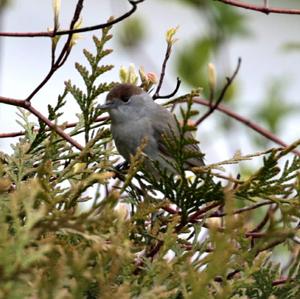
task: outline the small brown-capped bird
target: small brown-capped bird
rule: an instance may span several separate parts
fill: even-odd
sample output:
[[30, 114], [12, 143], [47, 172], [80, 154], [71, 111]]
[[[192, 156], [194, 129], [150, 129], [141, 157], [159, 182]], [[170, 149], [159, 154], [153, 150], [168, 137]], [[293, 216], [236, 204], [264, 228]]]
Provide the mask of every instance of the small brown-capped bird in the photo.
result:
[[[130, 162], [130, 156], [135, 154], [137, 149], [145, 139], [145, 145], [143, 152], [148, 159], [159, 162], [159, 167], [173, 173], [178, 173], [173, 166], [174, 159], [170, 153], [166, 145], [165, 140], [171, 136], [180, 137], [180, 133], [176, 122], [175, 115], [155, 102], [149, 94], [142, 89], [132, 84], [127, 84], [118, 84], [108, 93], [105, 105], [99, 105], [98, 108], [107, 110], [111, 119], [111, 132], [116, 146], [120, 154], [124, 157], [126, 161]], [[185, 161], [184, 168], [189, 169], [192, 167], [203, 166], [204, 164], [200, 150], [196, 143], [185, 145], [184, 151], [195, 152], [195, 157], [190, 158]], [[187, 132], [185, 138], [189, 139], [193, 138], [191, 132]]]

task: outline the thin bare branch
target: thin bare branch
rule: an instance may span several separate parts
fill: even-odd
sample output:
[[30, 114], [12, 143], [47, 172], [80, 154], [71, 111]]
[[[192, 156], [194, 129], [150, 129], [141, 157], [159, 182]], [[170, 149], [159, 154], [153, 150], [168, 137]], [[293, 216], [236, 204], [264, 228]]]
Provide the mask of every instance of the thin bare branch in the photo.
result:
[[57, 126], [53, 123], [46, 117], [43, 115], [37, 110], [32, 106], [31, 105], [26, 108], [26, 109], [36, 116], [36, 117], [42, 121], [49, 127], [59, 135], [65, 140], [71, 144], [79, 150], [81, 150], [84, 148], [78, 142], [69, 135], [68, 134], [64, 132], [64, 130]]
[[221, 205], [222, 203], [221, 201], [217, 201], [201, 209], [200, 209], [196, 212], [190, 216], [188, 222], [194, 223], [192, 222], [194, 222], [204, 215], [204, 214], [213, 209]]
[[[256, 124], [250, 120], [240, 115], [221, 104], [220, 103], [216, 109], [217, 110], [240, 122], [252, 129], [261, 135], [279, 145], [284, 147], [288, 147], [288, 144], [283, 141], [275, 135], [269, 131], [262, 127]], [[193, 100], [194, 102], [208, 107], [210, 106], [209, 102], [205, 99], [200, 98], [198, 97], [194, 97]], [[291, 151], [296, 155], [300, 156], [300, 152], [296, 150]]]
[[261, 231], [265, 226], [268, 222], [270, 218], [270, 215], [273, 215], [276, 210], [278, 207], [278, 205], [274, 206], [276, 207], [272, 207], [272, 205], [271, 205], [266, 213], [264, 217], [261, 221], [255, 228], [251, 230], [252, 233]]
[[266, 14], [274, 13], [279, 14], [289, 14], [300, 15], [300, 9], [292, 9], [273, 7], [268, 7], [268, 5], [266, 5], [266, 1], [264, 1], [264, 5], [257, 5], [246, 3], [241, 1], [233, 0], [214, 0], [225, 4], [246, 9], [260, 12]]
[[[254, 210], [258, 208], [266, 205], [270, 205], [274, 203], [271, 201], [265, 201], [245, 207], [237, 210], [231, 213], [234, 214], [240, 214], [249, 211]], [[227, 212], [217, 211], [209, 215], [209, 217], [222, 217], [227, 215]]]
[[181, 84], [181, 80], [177, 77], [176, 87], [175, 87], [174, 91], [171, 91], [173, 92], [167, 95], [161, 96], [163, 95], [157, 95], [155, 98], [155, 94], [153, 98], [156, 99], [168, 99], [174, 96], [177, 92], [178, 91]]
[[56, 31], [36, 32], [0, 32], [0, 36], [7, 37], [47, 37], [51, 38], [55, 36], [68, 35], [68, 34], [81, 33], [93, 31], [109, 27], [117, 23], [118, 23], [127, 18], [135, 12], [139, 3], [143, 2], [145, 0], [138, 0], [136, 1], [129, 1], [129, 3], [133, 6], [130, 10], [119, 17], [105, 23], [92, 26], [89, 26], [81, 28], [65, 30]]
[[275, 286], [287, 283], [287, 282], [295, 280], [292, 278], [282, 277], [282, 278], [275, 280], [272, 282], [272, 285]]
[[159, 94], [160, 91], [164, 80], [166, 67], [168, 59], [169, 59], [171, 52], [172, 48], [172, 44], [170, 43], [167, 44], [167, 49], [165, 55], [162, 65], [162, 67], [160, 75], [159, 82], [157, 88], [153, 97], [154, 100], [160, 97]]
[[77, 149], [82, 150], [83, 148], [78, 142], [66, 133], [65, 133], [63, 129], [53, 123], [46, 117], [33, 107], [29, 101], [23, 100], [12, 99], [8, 98], [0, 97], [0, 103], [4, 103], [10, 105], [18, 107], [21, 107], [29, 111], [33, 114], [40, 120], [45, 123], [45, 124], [59, 135], [65, 140], [77, 148]]

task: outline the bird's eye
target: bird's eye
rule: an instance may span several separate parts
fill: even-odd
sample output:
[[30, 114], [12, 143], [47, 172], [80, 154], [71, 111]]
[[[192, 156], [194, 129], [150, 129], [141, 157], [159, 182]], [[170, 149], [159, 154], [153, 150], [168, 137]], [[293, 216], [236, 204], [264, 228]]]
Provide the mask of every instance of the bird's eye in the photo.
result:
[[130, 96], [128, 95], [123, 95], [121, 98], [122, 101], [124, 102], [128, 102], [130, 100]]

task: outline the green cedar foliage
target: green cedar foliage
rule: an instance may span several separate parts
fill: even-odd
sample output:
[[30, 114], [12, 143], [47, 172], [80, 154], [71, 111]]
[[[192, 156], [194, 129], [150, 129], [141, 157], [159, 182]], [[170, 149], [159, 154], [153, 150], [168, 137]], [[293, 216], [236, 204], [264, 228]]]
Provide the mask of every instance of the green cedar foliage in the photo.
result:
[[[94, 37], [96, 54], [84, 50], [90, 70], [79, 64], [75, 65], [86, 86], [84, 91], [68, 82], [55, 107], [49, 107], [49, 118], [58, 123], [66, 97], [70, 93], [81, 109], [80, 123], [69, 133], [73, 136], [84, 133], [86, 144], [82, 152], [76, 151], [64, 140], [41, 124], [38, 132], [34, 130], [27, 113], [20, 111], [21, 123], [26, 133], [14, 146], [12, 155], [0, 153], [0, 298], [14, 299], [19, 298], [144, 298], [300, 298], [300, 262], [296, 243], [299, 238], [300, 170], [300, 159], [290, 154], [299, 145], [299, 141], [285, 149], [275, 149], [259, 154], [244, 157], [237, 154], [231, 160], [197, 168], [189, 177], [183, 170], [184, 161], [197, 153], [185, 152], [183, 146], [196, 141], [183, 138], [186, 132], [194, 129], [188, 122], [196, 113], [191, 101], [191, 96], [187, 96], [187, 108], [181, 110], [180, 138], [166, 139], [165, 143], [175, 159], [176, 176], [158, 168], [159, 177], [141, 171], [143, 158], [142, 145], [126, 172], [115, 169], [116, 155], [106, 120], [94, 123], [100, 112], [95, 107], [95, 99], [111, 87], [112, 83], [95, 83], [103, 73], [111, 69], [112, 65], [101, 65], [103, 57], [111, 53], [104, 47], [110, 38], [109, 29], [104, 29], [101, 38]], [[261, 166], [248, 177], [221, 179], [218, 170], [223, 164], [234, 164], [261, 156], [263, 160]], [[272, 260], [272, 251], [281, 245], [284, 250], [281, 254], [289, 260], [284, 269]], [[277, 283], [284, 276], [284, 283]], [[255, 230], [259, 223], [262, 228]]]

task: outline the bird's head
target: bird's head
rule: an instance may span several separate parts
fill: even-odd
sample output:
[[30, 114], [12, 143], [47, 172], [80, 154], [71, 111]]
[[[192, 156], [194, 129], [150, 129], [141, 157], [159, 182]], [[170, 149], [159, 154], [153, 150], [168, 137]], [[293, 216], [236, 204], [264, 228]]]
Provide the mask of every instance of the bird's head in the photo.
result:
[[114, 86], [107, 95], [105, 105], [98, 105], [98, 108], [101, 109], [107, 110], [111, 117], [112, 121], [125, 121], [128, 119], [135, 119], [141, 116], [145, 111], [145, 107], [149, 104], [146, 104], [153, 101], [151, 97], [141, 88], [135, 85], [126, 83], [122, 83]]

